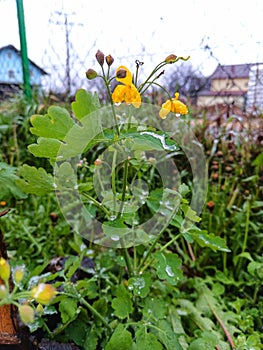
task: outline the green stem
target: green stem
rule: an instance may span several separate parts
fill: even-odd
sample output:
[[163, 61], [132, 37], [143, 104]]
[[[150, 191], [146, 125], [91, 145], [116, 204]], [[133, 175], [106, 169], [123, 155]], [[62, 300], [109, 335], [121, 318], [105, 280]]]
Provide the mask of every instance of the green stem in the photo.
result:
[[92, 306], [82, 297], [80, 299], [76, 297], [76, 295], [70, 293], [62, 292], [60, 294], [68, 296], [74, 299], [76, 299], [77, 298], [81, 304], [85, 306], [87, 309], [91, 311], [91, 313], [99, 319], [109, 331], [112, 331], [112, 329], [108, 323], [102, 315]]
[[29, 231], [23, 224], [22, 227], [24, 231], [27, 235], [30, 241], [37, 247], [38, 253], [41, 253], [42, 249], [41, 245], [38, 243]]
[[105, 76], [104, 69], [103, 72], [103, 77], [102, 77], [104, 81], [107, 91], [110, 101], [110, 103], [114, 119], [116, 132], [119, 137], [120, 134], [119, 127], [116, 115], [116, 112], [114, 107], [114, 103], [112, 99], [112, 95], [110, 89], [110, 85], [109, 81]]
[[[248, 238], [249, 227], [250, 219], [250, 213], [251, 205], [250, 201], [247, 201], [246, 204], [247, 205], [246, 210], [246, 216], [245, 229], [244, 236], [241, 253], [243, 253], [246, 251]], [[236, 275], [238, 278], [240, 271], [240, 270], [242, 266], [242, 262], [243, 258], [239, 258], [238, 263], [236, 269]]]
[[117, 150], [115, 150], [113, 156], [112, 164], [111, 175], [111, 181], [113, 196], [113, 213], [115, 216], [116, 208], [116, 170], [115, 172], [116, 164]]
[[166, 225], [164, 225], [164, 226], [149, 249], [144, 257], [141, 262], [138, 268], [138, 272], [139, 271], [143, 268], [143, 266], [150, 255], [158, 242], [166, 229], [169, 225], [171, 220], [172, 220], [173, 215], [171, 215], [170, 221], [169, 219]]
[[178, 239], [181, 235], [182, 234], [179, 234], [174, 237], [168, 242], [163, 246], [162, 247], [160, 250], [160, 252], [164, 251], [164, 250]]
[[123, 238], [120, 238], [120, 241], [121, 247], [123, 250], [123, 254], [124, 252], [123, 256], [125, 260], [127, 266], [129, 277], [131, 277], [135, 274], [134, 273], [132, 266], [131, 261], [127, 248], [126, 249], [125, 244]]
[[123, 184], [122, 189], [121, 202], [119, 212], [118, 211], [117, 219], [122, 216], [123, 209], [124, 207], [126, 192], [127, 181], [128, 171], [129, 161], [127, 158], [124, 163], [124, 167]]
[[141, 94], [145, 93], [145, 92], [149, 87], [151, 85], [155, 85], [159, 87], [167, 94], [169, 99], [171, 100], [172, 98], [168, 90], [161, 85], [162, 84], [157, 83], [153, 80], [154, 81], [149, 81], [148, 84], [149, 85], [145, 87], [145, 89], [140, 92]]
[[138, 90], [141, 94], [141, 92], [146, 84], [148, 84], [153, 75], [160, 69], [168, 63], [164, 61], [160, 63], [153, 69], [153, 70], [146, 80], [139, 86]]
[[251, 206], [249, 201], [247, 201], [246, 216], [245, 231], [243, 243], [242, 248], [242, 253], [244, 253], [246, 249], [247, 245], [248, 235], [249, 230], [250, 214], [250, 210]]
[[96, 207], [100, 208], [106, 215], [110, 216], [111, 214], [104, 205], [103, 205], [94, 198], [86, 193], [84, 192], [83, 191], [82, 195], [91, 201], [96, 205]]
[[93, 315], [97, 317], [110, 332], [112, 332], [112, 329], [108, 323], [102, 315], [94, 308], [83, 298], [81, 298], [80, 301], [80, 303], [84, 305], [85, 307], [91, 311]]

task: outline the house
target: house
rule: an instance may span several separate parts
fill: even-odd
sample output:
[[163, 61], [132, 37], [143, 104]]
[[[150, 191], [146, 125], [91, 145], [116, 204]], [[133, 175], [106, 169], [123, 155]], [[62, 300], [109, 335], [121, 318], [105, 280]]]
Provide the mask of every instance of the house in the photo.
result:
[[[23, 85], [23, 78], [22, 61], [20, 51], [16, 49], [13, 45], [8, 45], [0, 48], [0, 96], [4, 96], [19, 90], [21, 85]], [[32, 87], [41, 87], [41, 77], [48, 74], [39, 66], [29, 59], [30, 83]]]
[[[263, 110], [263, 90], [262, 86], [263, 68], [262, 64], [257, 63], [253, 64], [218, 65], [213, 73], [209, 78], [209, 89], [200, 92], [197, 101], [197, 107], [210, 107], [218, 105], [223, 106], [234, 106], [241, 111], [245, 111], [253, 106], [257, 108]], [[261, 84], [259, 79], [255, 79], [261, 75]]]

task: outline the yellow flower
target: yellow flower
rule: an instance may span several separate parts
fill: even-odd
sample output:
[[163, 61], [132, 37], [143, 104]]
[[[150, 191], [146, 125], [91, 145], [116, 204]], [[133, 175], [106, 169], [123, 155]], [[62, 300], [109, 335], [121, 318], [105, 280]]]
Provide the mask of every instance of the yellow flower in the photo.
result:
[[162, 107], [159, 113], [160, 117], [163, 119], [165, 119], [168, 113], [171, 112], [178, 114], [184, 115], [188, 113], [188, 110], [185, 104], [178, 100], [179, 96], [179, 92], [175, 93], [175, 98], [168, 100], [164, 103], [163, 102]]
[[24, 266], [18, 266], [20, 267], [16, 267], [13, 272], [13, 278], [15, 283], [18, 284], [22, 281], [23, 278], [25, 273], [25, 269]]
[[56, 290], [55, 289], [52, 285], [43, 283], [40, 283], [39, 285], [31, 290], [31, 296], [39, 303], [46, 305], [50, 303], [56, 294]]
[[1, 256], [0, 261], [0, 277], [5, 283], [9, 283], [8, 282], [10, 275], [11, 270], [10, 267], [9, 263], [3, 258]]
[[5, 285], [1, 285], [0, 283], [0, 300], [6, 298], [8, 295], [8, 290], [6, 286]]
[[112, 99], [114, 103], [118, 103], [125, 102], [128, 104], [133, 104], [135, 108], [139, 108], [141, 104], [141, 98], [140, 94], [135, 86], [132, 82], [132, 75], [128, 68], [125, 67], [125, 66], [121, 66], [117, 68], [116, 73], [116, 80], [120, 82], [125, 85], [117, 85], [112, 95]]
[[34, 309], [30, 306], [26, 304], [19, 306], [19, 314], [22, 322], [26, 324], [33, 323], [34, 321]]

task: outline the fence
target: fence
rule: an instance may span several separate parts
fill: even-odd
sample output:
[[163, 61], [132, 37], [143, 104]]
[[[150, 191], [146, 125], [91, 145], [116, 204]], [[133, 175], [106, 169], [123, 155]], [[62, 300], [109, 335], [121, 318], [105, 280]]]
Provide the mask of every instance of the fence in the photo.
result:
[[[47, 74], [42, 74], [42, 85], [46, 93], [50, 93], [66, 96], [73, 96], [78, 88], [92, 88], [95, 84], [99, 84], [97, 80], [90, 82], [86, 79], [85, 73], [88, 68], [98, 67], [94, 57], [97, 49], [103, 50], [96, 38], [95, 31], [89, 33], [89, 28], [81, 16], [81, 11], [85, 11], [83, 3], [78, 9], [78, 13], [66, 9], [63, 3], [51, 2], [49, 12], [41, 13], [39, 20], [45, 28], [44, 32], [38, 32], [38, 25], [34, 34], [31, 30], [27, 32], [27, 42], [29, 58], [37, 61], [37, 65]], [[209, 45], [209, 40], [205, 37], [200, 44], [186, 52], [192, 56], [190, 63], [172, 69], [168, 68], [166, 73], [161, 79], [172, 89], [179, 88], [180, 92], [198, 106], [210, 106], [216, 104], [238, 105], [241, 110], [263, 111], [263, 64], [259, 62], [250, 62], [242, 65], [242, 72], [240, 65], [221, 63], [216, 56], [215, 49]], [[118, 61], [130, 67], [135, 66], [135, 60], [137, 59], [145, 63], [141, 68], [143, 76], [153, 67], [172, 52], [149, 50], [138, 38], [134, 47], [123, 53], [121, 48], [125, 38], [120, 42], [111, 42], [116, 52], [105, 52], [105, 54], [111, 53], [116, 59], [114, 64], [118, 65]], [[38, 35], [40, 45], [36, 48], [32, 43], [32, 37]], [[5, 64], [0, 67], [0, 78], [4, 68], [10, 73], [13, 69]], [[0, 0], [0, 4], [9, 2], [5, 0]], [[153, 30], [152, 41], [156, 35]], [[194, 57], [199, 56], [199, 63]], [[221, 70], [221, 75], [216, 71]], [[100, 18], [100, 14], [95, 14]]]

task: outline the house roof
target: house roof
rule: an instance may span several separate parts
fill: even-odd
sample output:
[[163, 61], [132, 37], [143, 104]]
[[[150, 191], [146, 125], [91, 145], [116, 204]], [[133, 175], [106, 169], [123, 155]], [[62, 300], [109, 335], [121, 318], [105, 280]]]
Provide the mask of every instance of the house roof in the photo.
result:
[[216, 91], [204, 90], [199, 93], [199, 96], [219, 96], [223, 97], [230, 96], [245, 96], [247, 93], [247, 91], [237, 90], [238, 91], [228, 90], [224, 90]]
[[[17, 49], [12, 45], [6, 45], [8, 46], [4, 46], [0, 48], [0, 52], [4, 50], [9, 49], [15, 51], [20, 57], [21, 55], [21, 54], [19, 50]], [[32, 65], [36, 68], [42, 73], [40, 74], [46, 75], [48, 74], [45, 70], [40, 67], [35, 63], [32, 60], [28, 59], [31, 65]]]
[[252, 66], [257, 65], [255, 64], [246, 64], [226, 65], [221, 65], [219, 64], [212, 75], [211, 74], [210, 79], [224, 79], [243, 78], [247, 78], [249, 77], [249, 73]]

